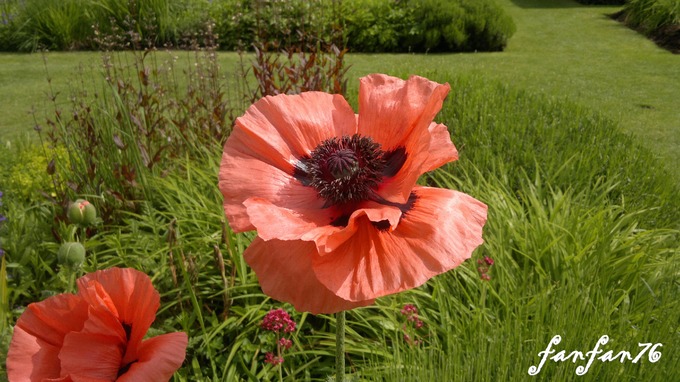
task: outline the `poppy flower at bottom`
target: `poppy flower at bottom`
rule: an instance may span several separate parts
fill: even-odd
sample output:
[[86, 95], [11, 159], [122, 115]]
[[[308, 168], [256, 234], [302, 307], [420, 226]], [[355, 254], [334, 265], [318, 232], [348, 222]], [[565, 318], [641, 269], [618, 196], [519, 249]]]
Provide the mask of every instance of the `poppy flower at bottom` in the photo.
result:
[[155, 314], [160, 304], [160, 297], [146, 274], [132, 269], [112, 268], [88, 274], [78, 280], [79, 293], [57, 295], [40, 302], [29, 305], [17, 322], [7, 356], [7, 374], [10, 382], [29, 381], [86, 381], [90, 382], [107, 381], [167, 381], [183, 363], [188, 339], [186, 333], [170, 333], [142, 340], [155, 318]]

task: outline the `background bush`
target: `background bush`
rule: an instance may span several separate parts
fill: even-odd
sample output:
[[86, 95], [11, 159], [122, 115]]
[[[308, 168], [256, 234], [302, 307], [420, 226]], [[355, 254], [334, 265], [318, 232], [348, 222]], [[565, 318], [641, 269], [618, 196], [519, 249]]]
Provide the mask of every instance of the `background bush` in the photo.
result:
[[625, 4], [626, 0], [575, 0], [578, 2], [584, 4], [591, 5], [621, 5]]
[[645, 33], [651, 33], [664, 27], [672, 25], [680, 25], [680, 0], [628, 0], [624, 8], [625, 18], [626, 23], [635, 28], [639, 28]]
[[506, 45], [508, 39], [515, 33], [515, 26], [512, 20], [499, 5], [492, 0], [477, 1], [465, 0], [448, 1], [444, 0], [402, 0], [384, 1], [349, 1], [349, 10], [344, 13], [346, 17], [345, 24], [349, 49], [353, 51], [366, 52], [425, 52], [482, 51], [493, 51], [502, 50]]
[[613, 16], [630, 27], [637, 30], [650, 38], [660, 46], [675, 53], [680, 53], [680, 0], [628, 0], [622, 11]]
[[[7, 51], [34, 51], [38, 49], [63, 50], [96, 49], [101, 47], [117, 49], [143, 46], [163, 46], [186, 47], [185, 39], [202, 34], [209, 24], [214, 24], [213, 32], [217, 34], [221, 49], [234, 50], [241, 48], [250, 49], [253, 43], [268, 43], [279, 49], [300, 49], [306, 44], [318, 42], [346, 47], [355, 52], [404, 52], [493, 51], [502, 50], [516, 29], [512, 20], [494, 0], [317, 0], [313, 1], [297, 0], [280, 1], [266, 0], [67, 0], [60, 1], [43, 0], [3, 0], [0, 6], [0, 49]], [[317, 41], [309, 40], [313, 34]]]
[[34, 51], [40, 49], [63, 50], [99, 49], [105, 38], [114, 38], [115, 48], [129, 48], [130, 44], [142, 42], [147, 46], [152, 45], [159, 46], [167, 44], [179, 45], [182, 41], [182, 37], [201, 32], [208, 21], [207, 0], [35, 0], [28, 1], [13, 0], [3, 0], [2, 5], [3, 10], [0, 28], [0, 49], [7, 51]]

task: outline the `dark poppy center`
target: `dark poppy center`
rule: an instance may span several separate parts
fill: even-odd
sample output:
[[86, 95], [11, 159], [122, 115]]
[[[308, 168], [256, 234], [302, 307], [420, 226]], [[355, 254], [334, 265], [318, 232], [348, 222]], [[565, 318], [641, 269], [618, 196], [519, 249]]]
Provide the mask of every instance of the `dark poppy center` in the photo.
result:
[[352, 176], [359, 168], [358, 165], [359, 163], [357, 153], [351, 149], [346, 148], [344, 149], [340, 149], [330, 154], [325, 163], [325, 169], [328, 173], [324, 175], [328, 179], [338, 179]]
[[306, 157], [301, 159], [296, 165], [295, 176], [305, 185], [315, 188], [321, 197], [327, 201], [327, 205], [340, 205], [374, 199], [374, 193], [384, 176], [383, 172], [386, 167], [385, 154], [380, 145], [368, 137], [356, 134], [351, 136], [333, 137], [322, 142]]

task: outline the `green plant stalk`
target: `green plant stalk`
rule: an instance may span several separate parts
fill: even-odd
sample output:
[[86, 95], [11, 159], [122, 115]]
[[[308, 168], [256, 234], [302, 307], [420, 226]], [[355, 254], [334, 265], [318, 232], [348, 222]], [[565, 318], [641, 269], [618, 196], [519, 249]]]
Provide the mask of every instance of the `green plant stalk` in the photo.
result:
[[344, 382], [345, 370], [345, 310], [340, 312], [336, 313], [336, 378], [336, 382]]
[[[277, 331], [277, 338], [276, 342], [277, 348], [277, 355], [280, 359], [281, 355], [281, 347], [280, 342], [281, 336]], [[282, 363], [277, 365], [278, 369], [278, 378], [279, 382], [283, 382], [282, 369]]]

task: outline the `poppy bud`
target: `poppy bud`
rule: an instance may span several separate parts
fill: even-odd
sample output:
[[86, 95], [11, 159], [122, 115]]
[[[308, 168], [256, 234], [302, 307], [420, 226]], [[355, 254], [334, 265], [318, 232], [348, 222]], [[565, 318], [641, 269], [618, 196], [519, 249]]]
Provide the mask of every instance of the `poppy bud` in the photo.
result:
[[83, 245], [77, 242], [67, 242], [62, 244], [59, 250], [57, 255], [59, 263], [70, 268], [74, 268], [80, 266], [84, 262], [85, 258], [85, 249]]
[[94, 224], [96, 217], [96, 210], [94, 206], [86, 200], [82, 199], [78, 199], [68, 207], [68, 217], [71, 222], [75, 224], [86, 226]]

